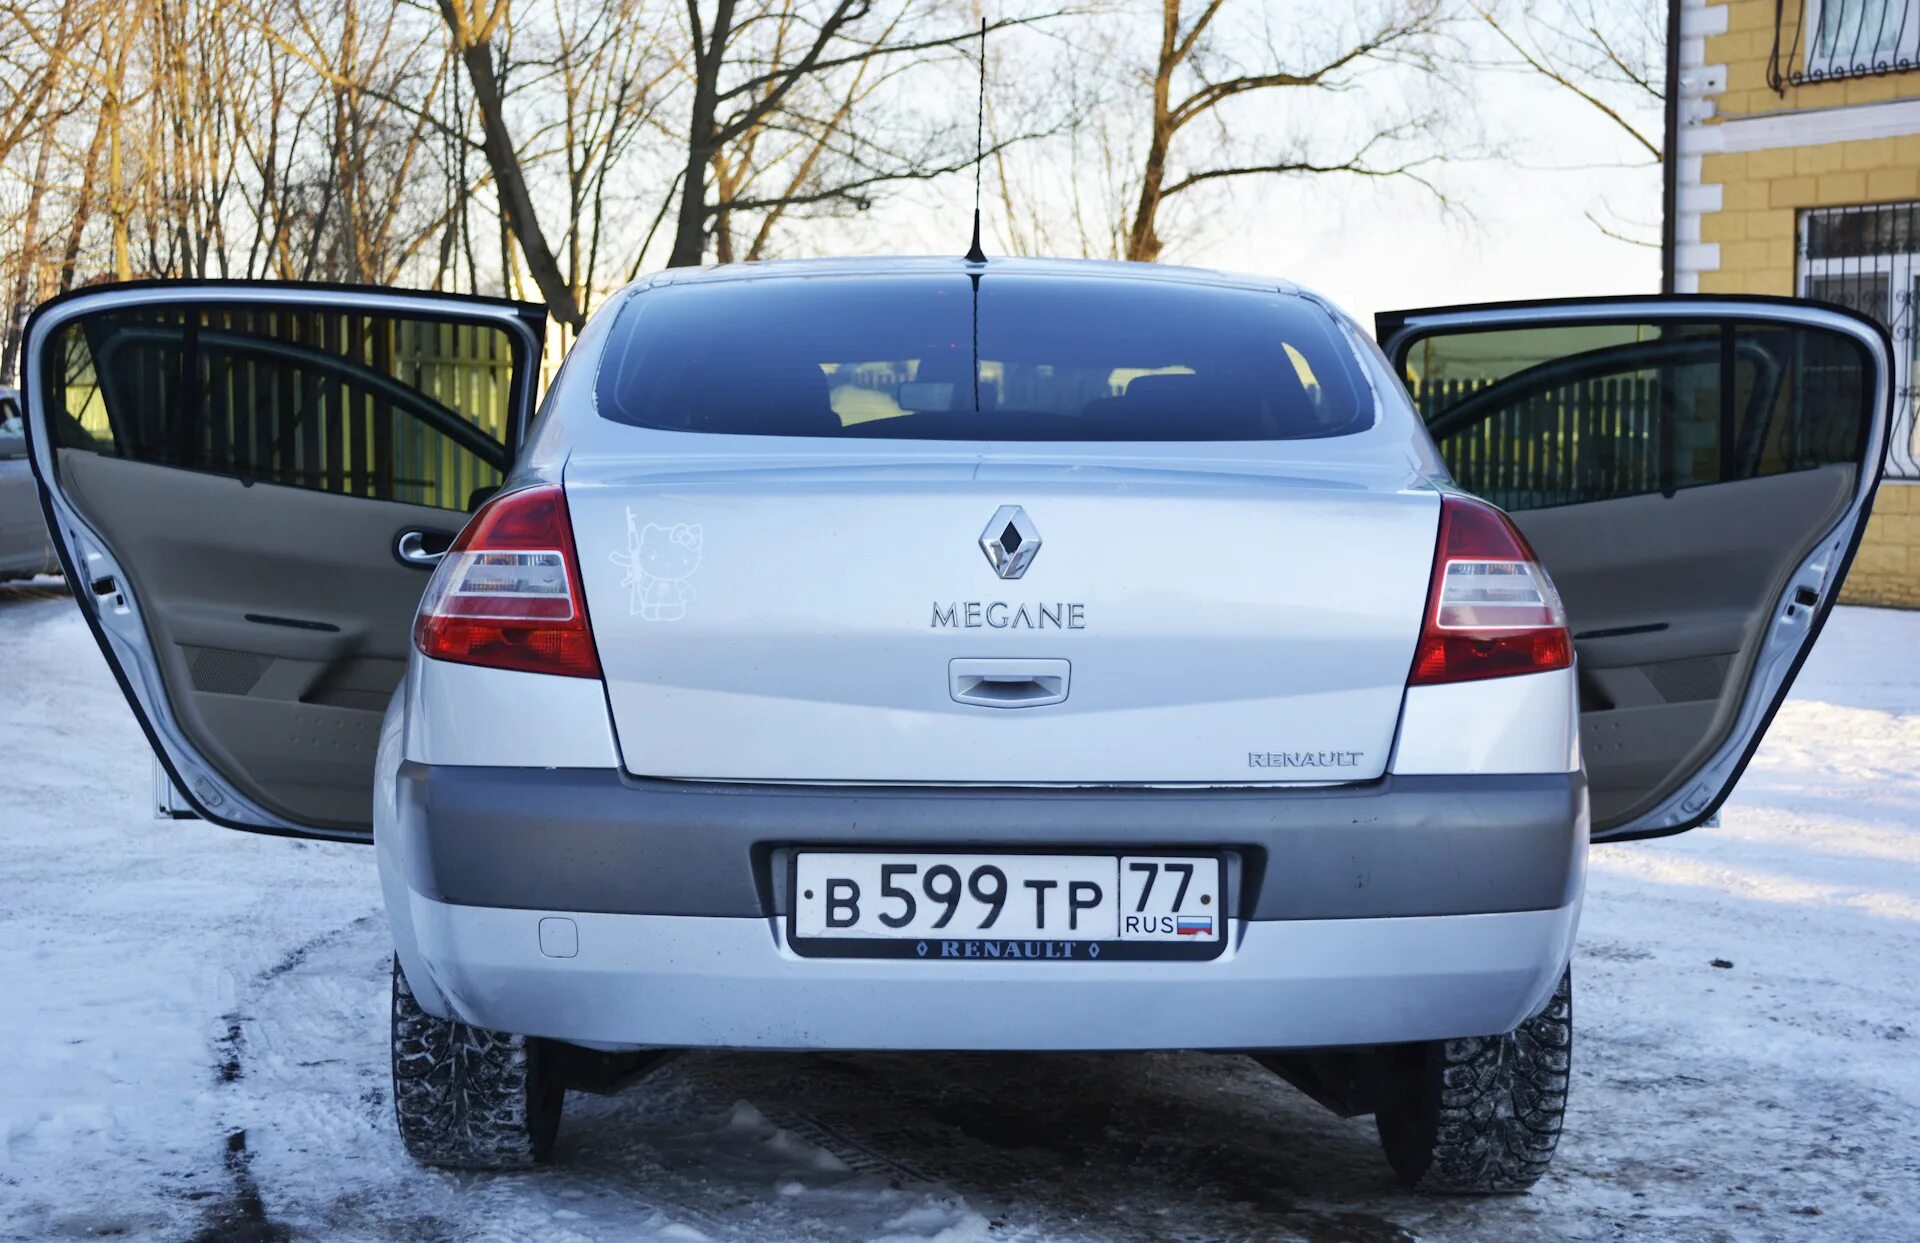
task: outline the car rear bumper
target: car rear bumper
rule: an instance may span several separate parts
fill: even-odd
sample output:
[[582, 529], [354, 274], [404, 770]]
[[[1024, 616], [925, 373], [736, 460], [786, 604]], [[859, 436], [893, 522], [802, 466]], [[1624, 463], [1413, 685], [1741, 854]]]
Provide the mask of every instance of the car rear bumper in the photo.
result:
[[1587, 794], [1583, 773], [1394, 777], [1348, 786], [1231, 789], [863, 787], [731, 785], [639, 780], [609, 770], [461, 767], [398, 763], [392, 821], [379, 827], [403, 862], [411, 890], [450, 905], [618, 914], [756, 918], [785, 914], [784, 851], [809, 846], [977, 849], [1016, 848], [1222, 850], [1230, 855], [1228, 913], [1251, 921], [1373, 918], [1550, 910], [1567, 906], [1582, 890], [1588, 827]]
[[[1362, 786], [1283, 790], [993, 790], [714, 786], [632, 780], [607, 771], [459, 768], [400, 763], [377, 828], [397, 946], [423, 1006], [477, 1025], [593, 1045], [810, 1049], [1275, 1049], [1387, 1043], [1509, 1031], [1547, 996], [1569, 955], [1585, 867], [1586, 793], [1581, 774], [1392, 778]], [[801, 957], [785, 943], [786, 856], [809, 845], [975, 848], [1203, 848], [1227, 854], [1228, 945], [1212, 961], [887, 960]]]
[[410, 912], [419, 953], [454, 1014], [475, 1025], [603, 1047], [631, 1046], [870, 1050], [1025, 1050], [1272, 1049], [1368, 1045], [1509, 1031], [1542, 1004], [1565, 968], [1577, 921], [1578, 901], [1554, 910], [1461, 916], [1233, 922], [1223, 956], [1207, 962], [1052, 962], [825, 959], [800, 957], [785, 946], [781, 919], [630, 915], [453, 906], [413, 895]]

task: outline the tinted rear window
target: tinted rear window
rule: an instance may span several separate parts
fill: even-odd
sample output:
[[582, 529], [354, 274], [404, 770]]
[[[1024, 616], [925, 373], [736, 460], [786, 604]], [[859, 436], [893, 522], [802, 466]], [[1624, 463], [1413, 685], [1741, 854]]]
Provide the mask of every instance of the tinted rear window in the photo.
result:
[[964, 275], [752, 279], [661, 287], [628, 300], [610, 337], [597, 384], [598, 410], [606, 419], [649, 428], [727, 434], [939, 440], [1157, 441], [1277, 440], [1337, 436], [1363, 430], [1372, 422], [1372, 399], [1351, 350], [1326, 312], [1300, 298], [1275, 292], [1140, 280], [989, 274], [975, 284]]

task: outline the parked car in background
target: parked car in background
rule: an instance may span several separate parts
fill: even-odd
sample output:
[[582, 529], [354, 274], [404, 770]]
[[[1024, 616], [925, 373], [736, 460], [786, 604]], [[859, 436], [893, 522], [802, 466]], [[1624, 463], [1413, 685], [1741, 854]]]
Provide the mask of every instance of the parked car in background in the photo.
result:
[[23, 420], [18, 391], [0, 387], [0, 582], [57, 572], [58, 564], [43, 518], [36, 485], [27, 459]]
[[221, 283], [88, 288], [42, 306], [27, 329], [28, 434], [76, 597], [186, 806], [232, 829], [374, 843], [394, 942], [391, 1042], [398, 1129], [418, 1159], [445, 1166], [512, 1167], [547, 1155], [565, 1096], [622, 1054], [658, 1049], [1213, 1050], [1250, 1053], [1341, 1113], [1374, 1115], [1389, 1162], [1409, 1184], [1446, 1192], [1521, 1191], [1542, 1175], [1560, 1134], [1571, 1064], [1571, 958], [1589, 841], [1660, 837], [1707, 823], [1735, 784], [1836, 599], [1876, 490], [1892, 395], [1891, 343], [1864, 317], [1796, 301], [1697, 297], [1576, 300], [1394, 313], [1370, 335], [1326, 300], [1281, 281], [1148, 265], [925, 259], [806, 262], [661, 273], [611, 298], [586, 327], [536, 410], [541, 307], [399, 291]]

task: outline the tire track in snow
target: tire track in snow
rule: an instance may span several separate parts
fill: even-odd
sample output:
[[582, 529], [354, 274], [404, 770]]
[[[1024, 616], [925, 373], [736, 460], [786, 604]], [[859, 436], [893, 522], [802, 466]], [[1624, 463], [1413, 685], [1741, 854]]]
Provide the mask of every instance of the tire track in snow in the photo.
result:
[[[240, 1085], [248, 1076], [249, 1029], [259, 1024], [256, 1015], [276, 982], [301, 966], [311, 955], [374, 926], [374, 915], [365, 915], [296, 944], [271, 965], [255, 973], [247, 982], [235, 1008], [220, 1017], [225, 1030], [214, 1039], [215, 1079], [224, 1089]], [[274, 1243], [294, 1237], [290, 1226], [271, 1217], [254, 1174], [246, 1127], [240, 1126], [228, 1130], [222, 1164], [233, 1186], [230, 1194], [206, 1205], [204, 1227], [194, 1237], [194, 1243]]]
[[252, 1176], [247, 1150], [246, 1131], [233, 1131], [228, 1138], [223, 1165], [234, 1186], [233, 1195], [210, 1204], [205, 1225], [194, 1235], [194, 1243], [281, 1243], [292, 1238], [292, 1231], [285, 1225], [269, 1218], [257, 1186]]

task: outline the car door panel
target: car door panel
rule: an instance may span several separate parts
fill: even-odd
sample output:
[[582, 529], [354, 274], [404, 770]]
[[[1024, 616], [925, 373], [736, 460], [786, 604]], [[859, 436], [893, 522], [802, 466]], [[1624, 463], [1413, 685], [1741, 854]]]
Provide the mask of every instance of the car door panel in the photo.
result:
[[1746, 762], [1836, 596], [1871, 505], [1891, 401], [1889, 346], [1877, 326], [1840, 310], [1778, 300], [1671, 298], [1598, 300], [1395, 313], [1381, 317], [1380, 336], [1461, 486], [1506, 506], [1562, 592], [1574, 632], [1581, 692], [1581, 737], [1592, 790], [1596, 838], [1651, 836], [1690, 828], [1712, 815]]
[[1557, 582], [1574, 624], [1581, 682], [1583, 751], [1591, 760], [1591, 790], [1596, 821], [1620, 820], [1644, 808], [1644, 790], [1660, 788], [1671, 772], [1697, 763], [1733, 707], [1722, 691], [1747, 672], [1741, 658], [1769, 617], [1768, 603], [1779, 595], [1782, 578], [1810, 552], [1817, 535], [1837, 521], [1855, 491], [1856, 467], [1835, 466], [1699, 489], [1521, 512], [1513, 517]]
[[30, 326], [28, 392], [36, 472], [52, 482], [50, 504], [82, 603], [174, 783], [202, 816], [237, 827], [363, 840], [371, 818], [371, 775], [382, 714], [406, 667], [412, 618], [432, 564], [402, 559], [396, 543], [408, 531], [445, 541], [465, 523], [467, 496], [498, 481], [530, 400], [538, 321], [522, 305], [366, 291], [304, 291], [229, 283], [186, 290], [142, 286], [88, 295]]
[[257, 798], [293, 819], [346, 825], [369, 817], [372, 755], [381, 712], [405, 668], [410, 623], [427, 575], [394, 559], [389, 550], [394, 532], [406, 524], [445, 519], [433, 509], [299, 490], [243, 485], [237, 480], [64, 449], [61, 454], [63, 489], [77, 512], [96, 530], [112, 532], [129, 590], [139, 599], [165, 603], [147, 610], [148, 630], [178, 717], [199, 746], [251, 776]]

